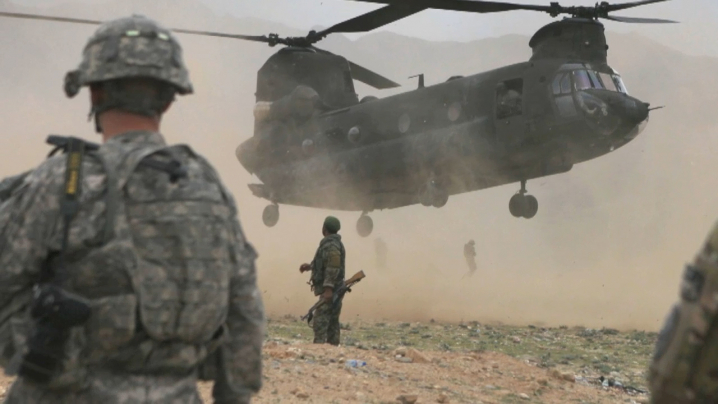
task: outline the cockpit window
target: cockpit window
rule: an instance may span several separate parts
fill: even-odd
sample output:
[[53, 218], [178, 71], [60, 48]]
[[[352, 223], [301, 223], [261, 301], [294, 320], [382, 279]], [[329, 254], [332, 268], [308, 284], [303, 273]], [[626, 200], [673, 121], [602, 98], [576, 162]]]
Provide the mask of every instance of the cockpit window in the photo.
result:
[[617, 92], [618, 90], [615, 84], [611, 75], [604, 73], [599, 73], [604, 85], [606, 89], [612, 91]]
[[561, 81], [561, 93], [566, 94], [570, 94], [571, 92], [571, 81], [570, 76], [571, 75], [568, 74], [564, 75]]
[[621, 93], [628, 94], [628, 92], [620, 76], [616, 75], [613, 75], [612, 77], [615, 84], [617, 88]]
[[592, 88], [591, 82], [589, 77], [587, 71], [583, 70], [575, 70], [573, 73], [574, 81], [576, 90], [580, 91]]
[[602, 84], [597, 75], [597, 73], [591, 70], [587, 70], [592, 83], [593, 88], [600, 89], [604, 89], [603, 85]]
[[560, 73], [555, 76], [552, 85], [552, 91], [554, 95], [565, 94], [571, 94], [571, 84], [570, 73]]

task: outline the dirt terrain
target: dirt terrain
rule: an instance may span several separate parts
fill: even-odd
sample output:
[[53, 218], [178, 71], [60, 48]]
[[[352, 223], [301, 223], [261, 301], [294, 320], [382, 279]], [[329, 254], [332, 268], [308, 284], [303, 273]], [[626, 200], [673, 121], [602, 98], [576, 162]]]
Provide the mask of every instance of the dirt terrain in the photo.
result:
[[[253, 402], [260, 403], [393, 403], [402, 402], [433, 403], [468, 403], [501, 404], [508, 403], [646, 403], [645, 368], [657, 335], [641, 331], [621, 332], [611, 329], [588, 329], [581, 327], [546, 328], [533, 326], [519, 327], [496, 324], [462, 323], [456, 324], [430, 323], [382, 323], [355, 321], [343, 325], [342, 347], [318, 346], [310, 343], [311, 329], [292, 315], [270, 320], [264, 351], [264, 388]], [[204, 399], [210, 404], [211, 385], [200, 385]], [[365, 362], [365, 366], [349, 367], [345, 362], [354, 359]], [[3, 378], [0, 385], [3, 397], [11, 379]]]

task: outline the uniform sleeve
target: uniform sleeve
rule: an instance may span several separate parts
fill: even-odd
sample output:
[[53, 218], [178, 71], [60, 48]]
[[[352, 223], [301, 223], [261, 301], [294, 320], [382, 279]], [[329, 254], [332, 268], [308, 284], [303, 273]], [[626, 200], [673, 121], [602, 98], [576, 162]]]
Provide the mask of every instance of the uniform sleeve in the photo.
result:
[[12, 301], [29, 290], [39, 277], [42, 265], [48, 253], [51, 236], [55, 228], [59, 207], [63, 173], [59, 172], [59, 182], [52, 168], [58, 165], [45, 165], [24, 179], [22, 184], [14, 190], [8, 199], [0, 207], [0, 317], [0, 323], [4, 322], [11, 313], [5, 312]]
[[265, 333], [265, 319], [263, 303], [257, 284], [257, 279], [255, 266], [256, 254], [252, 246], [246, 241], [238, 221], [234, 222], [238, 267], [230, 281], [229, 311], [226, 323], [228, 330], [229, 338], [219, 350], [218, 357], [220, 371], [215, 380], [213, 391], [214, 403], [236, 404], [249, 402], [250, 395], [259, 391], [262, 384], [262, 345]]
[[324, 269], [325, 267], [324, 281], [322, 286], [336, 289], [336, 286], [342, 281], [339, 278], [341, 263], [341, 253], [337, 248], [332, 246], [327, 249], [324, 254]]

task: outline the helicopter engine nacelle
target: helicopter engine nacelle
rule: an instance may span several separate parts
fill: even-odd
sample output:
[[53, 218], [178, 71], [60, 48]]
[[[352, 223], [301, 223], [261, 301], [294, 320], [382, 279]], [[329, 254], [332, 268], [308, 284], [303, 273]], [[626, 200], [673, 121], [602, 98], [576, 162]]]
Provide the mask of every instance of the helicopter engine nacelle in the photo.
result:
[[318, 93], [310, 87], [301, 85], [295, 88], [289, 95], [285, 96], [274, 102], [259, 101], [255, 106], [254, 111], [254, 116], [257, 121], [278, 120], [293, 119], [301, 121], [308, 119], [322, 104]]

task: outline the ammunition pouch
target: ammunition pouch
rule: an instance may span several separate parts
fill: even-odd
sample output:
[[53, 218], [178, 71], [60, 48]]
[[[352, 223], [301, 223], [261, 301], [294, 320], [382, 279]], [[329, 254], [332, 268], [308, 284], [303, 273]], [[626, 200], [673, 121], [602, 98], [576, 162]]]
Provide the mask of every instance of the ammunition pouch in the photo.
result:
[[31, 315], [35, 322], [35, 326], [32, 334], [27, 341], [28, 351], [24, 356], [18, 372], [20, 376], [41, 384], [47, 384], [59, 371], [65, 355], [65, 345], [69, 337], [71, 328], [84, 324], [88, 320], [91, 313], [90, 306], [86, 300], [65, 291], [53, 284], [43, 284], [36, 287], [31, 309]]

